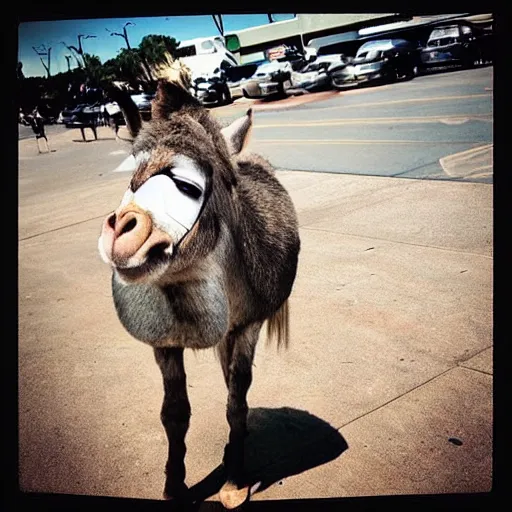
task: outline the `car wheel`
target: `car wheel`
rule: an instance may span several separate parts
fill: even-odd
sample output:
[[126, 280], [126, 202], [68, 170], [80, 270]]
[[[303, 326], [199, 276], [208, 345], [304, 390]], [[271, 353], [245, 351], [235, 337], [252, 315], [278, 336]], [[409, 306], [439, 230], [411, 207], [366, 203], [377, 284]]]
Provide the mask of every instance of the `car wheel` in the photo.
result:
[[389, 83], [393, 83], [399, 80], [399, 75], [398, 71], [394, 68], [393, 68], [389, 70], [386, 81]]
[[416, 66], [412, 66], [406, 71], [405, 76], [406, 80], [411, 80], [415, 78], [417, 76], [418, 72], [418, 67]]
[[277, 97], [279, 98], [283, 98], [286, 96], [284, 88], [284, 82], [281, 81], [278, 86]]
[[226, 86], [223, 92], [223, 104], [226, 105], [231, 104], [233, 101], [230, 91], [228, 86]]
[[476, 55], [476, 60], [474, 61], [474, 65], [477, 66], [483, 65], [484, 63], [481, 50], [477, 50]]
[[475, 60], [473, 57], [469, 56], [470, 57], [466, 58], [464, 62], [462, 67], [466, 69], [470, 69], [474, 67], [475, 67]]
[[331, 87], [337, 90], [343, 90], [348, 88], [355, 87], [358, 85], [356, 84], [347, 82], [339, 81], [337, 84], [335, 80], [331, 79]]

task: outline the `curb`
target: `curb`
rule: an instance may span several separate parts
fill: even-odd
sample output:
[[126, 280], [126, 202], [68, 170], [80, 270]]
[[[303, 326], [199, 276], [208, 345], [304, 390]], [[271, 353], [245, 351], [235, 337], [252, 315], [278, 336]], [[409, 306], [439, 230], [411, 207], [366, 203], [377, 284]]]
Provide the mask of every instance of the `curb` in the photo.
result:
[[338, 91], [331, 90], [312, 93], [305, 93], [298, 95], [290, 96], [281, 100], [277, 100], [270, 102], [264, 100], [258, 99], [241, 98], [235, 101], [229, 106], [223, 108], [226, 110], [213, 109], [220, 115], [228, 115], [236, 109], [252, 108], [255, 111], [273, 111], [291, 109], [306, 104], [326, 100], [339, 94]]
[[493, 143], [472, 147], [471, 149], [443, 157], [438, 161], [446, 174], [453, 178], [479, 177], [483, 176], [492, 175], [493, 171]]
[[314, 93], [308, 93], [297, 96], [292, 96], [275, 103], [264, 103], [259, 100], [261, 103], [254, 104], [253, 108], [255, 111], [260, 110], [279, 110], [292, 108], [306, 104], [325, 100], [337, 95], [338, 91], [331, 91], [325, 91]]

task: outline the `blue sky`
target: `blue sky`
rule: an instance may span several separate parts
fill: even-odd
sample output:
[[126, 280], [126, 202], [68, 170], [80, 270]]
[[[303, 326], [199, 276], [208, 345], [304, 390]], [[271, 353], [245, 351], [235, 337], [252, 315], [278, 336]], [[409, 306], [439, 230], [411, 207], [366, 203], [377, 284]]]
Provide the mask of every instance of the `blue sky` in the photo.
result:
[[[145, 35], [154, 34], [168, 35], [180, 41], [197, 37], [205, 37], [220, 34], [211, 16], [206, 15], [130, 18], [118, 18], [29, 22], [21, 23], [19, 27], [18, 59], [23, 63], [23, 72], [25, 76], [46, 76], [46, 72], [38, 56], [31, 47], [43, 45], [51, 48], [51, 75], [68, 70], [65, 56], [71, 53], [60, 41], [64, 41], [68, 45], [78, 46], [77, 39], [78, 34], [95, 35], [97, 38], [82, 39], [82, 46], [86, 53], [97, 55], [103, 62], [114, 57], [120, 49], [126, 46], [123, 38], [110, 35], [106, 29], [121, 33], [125, 23], [130, 21], [136, 25], [127, 27], [129, 43], [132, 47], [136, 47]], [[224, 31], [228, 32], [269, 23], [266, 14], [223, 15]], [[279, 21], [293, 18], [293, 14], [273, 14], [273, 19]], [[76, 61], [72, 58], [70, 67], [76, 67]], [[42, 57], [45, 62], [48, 57]]]

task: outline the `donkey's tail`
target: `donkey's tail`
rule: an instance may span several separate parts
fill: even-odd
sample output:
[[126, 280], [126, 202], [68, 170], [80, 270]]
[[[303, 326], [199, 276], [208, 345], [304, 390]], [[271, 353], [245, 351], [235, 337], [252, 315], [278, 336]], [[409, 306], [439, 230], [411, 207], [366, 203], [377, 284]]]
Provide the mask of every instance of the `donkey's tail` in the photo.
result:
[[288, 300], [286, 300], [277, 312], [267, 320], [267, 346], [271, 343], [274, 338], [277, 342], [278, 350], [282, 346], [287, 350], [289, 343], [289, 309]]

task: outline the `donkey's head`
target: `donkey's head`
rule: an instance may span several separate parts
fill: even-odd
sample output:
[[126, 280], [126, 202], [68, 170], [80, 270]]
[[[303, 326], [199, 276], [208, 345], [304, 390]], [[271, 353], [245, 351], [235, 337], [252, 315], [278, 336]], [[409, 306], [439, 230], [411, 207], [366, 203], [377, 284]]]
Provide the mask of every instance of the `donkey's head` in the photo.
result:
[[138, 112], [127, 95], [117, 95], [134, 140], [132, 154], [129, 158], [134, 170], [129, 186], [118, 208], [104, 220], [98, 246], [103, 260], [111, 265], [118, 278], [125, 283], [144, 282], [155, 282], [178, 274], [209, 254], [217, 245], [222, 225], [234, 226], [236, 215], [233, 198], [236, 193], [236, 164], [232, 158], [244, 148], [252, 121], [251, 111], [227, 127], [223, 129], [185, 88], [175, 83], [161, 80], [152, 107], [152, 120], [143, 127]]

